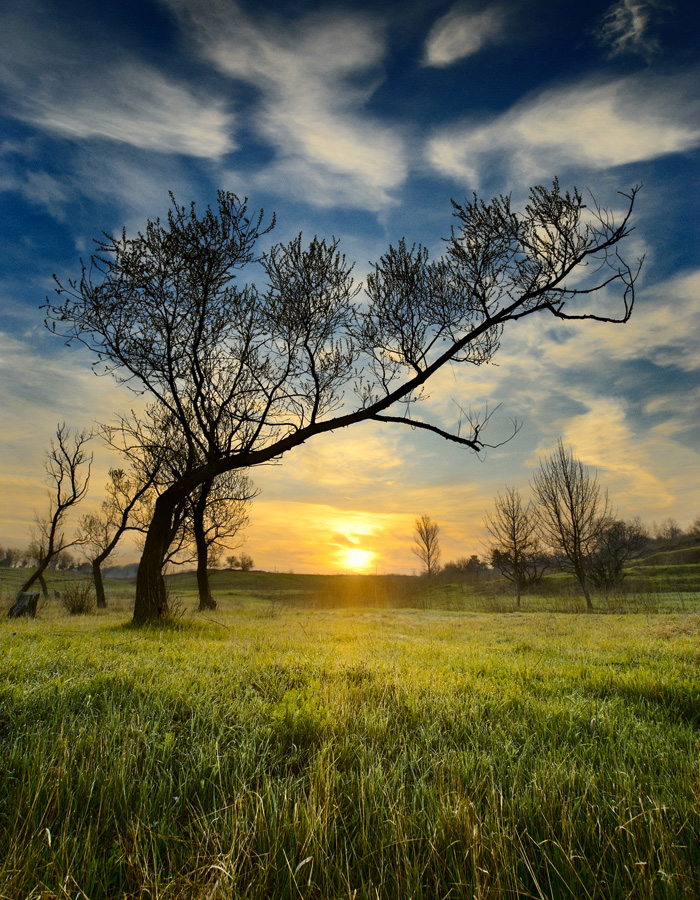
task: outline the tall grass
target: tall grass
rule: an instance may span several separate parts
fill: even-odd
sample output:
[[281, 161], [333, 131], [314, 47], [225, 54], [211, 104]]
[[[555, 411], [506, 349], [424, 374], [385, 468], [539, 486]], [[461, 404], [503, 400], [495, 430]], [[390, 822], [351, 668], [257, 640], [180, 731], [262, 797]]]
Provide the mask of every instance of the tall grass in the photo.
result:
[[428, 610], [275, 610], [262, 601], [140, 632], [122, 625], [115, 609], [89, 618], [44, 611], [42, 620], [0, 623], [0, 896], [4, 898], [336, 898], [697, 897], [700, 893], [700, 620], [694, 615], [478, 614]]

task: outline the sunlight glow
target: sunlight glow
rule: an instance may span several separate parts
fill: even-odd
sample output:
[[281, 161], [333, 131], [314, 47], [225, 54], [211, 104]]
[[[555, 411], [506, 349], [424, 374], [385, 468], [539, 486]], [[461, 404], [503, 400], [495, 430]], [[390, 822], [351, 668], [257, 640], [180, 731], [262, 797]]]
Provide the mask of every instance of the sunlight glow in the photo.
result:
[[345, 551], [344, 560], [346, 566], [354, 570], [361, 570], [366, 569], [372, 564], [375, 554], [370, 551], [364, 550], [357, 548], [352, 548]]

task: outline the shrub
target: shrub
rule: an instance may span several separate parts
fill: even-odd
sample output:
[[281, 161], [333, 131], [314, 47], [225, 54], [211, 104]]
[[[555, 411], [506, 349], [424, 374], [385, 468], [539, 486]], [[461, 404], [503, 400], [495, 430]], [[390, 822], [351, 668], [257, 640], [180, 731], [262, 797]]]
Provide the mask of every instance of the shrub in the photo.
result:
[[94, 612], [96, 605], [96, 599], [93, 589], [93, 585], [91, 581], [80, 581], [66, 585], [60, 596], [60, 600], [68, 613], [72, 615], [77, 615], [88, 614]]

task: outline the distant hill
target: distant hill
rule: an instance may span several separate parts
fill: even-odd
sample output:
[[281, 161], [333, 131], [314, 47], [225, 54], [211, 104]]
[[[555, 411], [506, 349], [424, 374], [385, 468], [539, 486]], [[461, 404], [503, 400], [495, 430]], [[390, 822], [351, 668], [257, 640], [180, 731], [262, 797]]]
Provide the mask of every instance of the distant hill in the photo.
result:
[[130, 563], [132, 564], [110, 566], [102, 570], [105, 578], [134, 581], [136, 580], [138, 567], [138, 563]]
[[643, 559], [641, 559], [635, 564], [641, 566], [664, 566], [685, 565], [700, 564], [700, 544], [695, 546], [678, 549], [672, 549], [660, 550]]

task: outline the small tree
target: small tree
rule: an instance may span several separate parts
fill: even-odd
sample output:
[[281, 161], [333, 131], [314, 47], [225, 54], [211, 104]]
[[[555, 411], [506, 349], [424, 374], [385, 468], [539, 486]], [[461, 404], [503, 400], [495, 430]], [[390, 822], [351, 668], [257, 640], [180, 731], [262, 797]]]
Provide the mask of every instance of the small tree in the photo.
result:
[[536, 512], [531, 502], [524, 503], [518, 489], [507, 486], [495, 499], [495, 512], [484, 519], [485, 526], [491, 537], [488, 547], [490, 563], [514, 584], [517, 608], [521, 607], [521, 590], [524, 585], [539, 581], [546, 567], [546, 561], [540, 547], [540, 542], [537, 530], [538, 521]]
[[424, 514], [415, 520], [414, 546], [411, 550], [422, 562], [426, 576], [429, 578], [438, 572], [441, 553], [439, 542], [439, 525]]
[[70, 510], [84, 498], [88, 489], [93, 456], [87, 452], [86, 445], [92, 436], [88, 431], [82, 431], [73, 435], [64, 423], [57, 426], [55, 439], [51, 441], [50, 449], [47, 453], [45, 465], [49, 483], [49, 506], [45, 517], [37, 519], [37, 533], [33, 542], [36, 554], [37, 568], [20, 589], [20, 593], [25, 592], [38, 580], [45, 598], [49, 596], [43, 574], [59, 554], [77, 543], [78, 539], [66, 540], [63, 531], [66, 516]]
[[700, 516], [697, 516], [693, 521], [689, 527], [687, 532], [688, 536], [695, 538], [700, 538]]
[[599, 536], [589, 561], [589, 571], [590, 579], [594, 584], [605, 587], [612, 587], [620, 583], [624, 577], [624, 566], [631, 560], [638, 557], [648, 544], [648, 531], [639, 518], [629, 521], [615, 520], [608, 523]]
[[0, 548], [0, 567], [7, 568], [14, 568], [20, 566], [25, 552], [18, 548], [7, 547], [5, 548]]
[[[64, 549], [55, 555], [49, 566], [50, 569], [56, 571], [69, 571], [76, 568], [76, 559], [68, 550]], [[77, 538], [76, 543], [80, 543], [80, 538], [78, 535]]]
[[236, 557], [236, 555], [228, 556], [227, 561], [230, 569], [236, 569], [245, 572], [252, 570], [254, 566], [254, 560], [248, 553], [242, 553]]
[[121, 537], [127, 529], [138, 527], [129, 525], [129, 518], [136, 505], [140, 502], [150, 487], [149, 481], [139, 485], [137, 479], [128, 476], [123, 469], [109, 469], [109, 479], [106, 490], [107, 495], [101, 506], [101, 513], [85, 515], [80, 522], [79, 540], [86, 550], [92, 570], [97, 608], [105, 608], [107, 604], [102, 575], [101, 567], [115, 549]]
[[542, 460], [533, 480], [533, 488], [538, 506], [539, 530], [544, 540], [551, 549], [574, 574], [585, 596], [587, 609], [593, 609], [589, 587], [591, 559], [604, 532], [610, 526], [609, 507], [607, 492], [601, 493], [596, 474], [589, 471], [574, 455], [571, 449], [566, 450], [560, 438], [556, 450], [548, 459]]
[[455, 580], [464, 581], [469, 577], [470, 573], [469, 566], [471, 561], [466, 557], [461, 557], [454, 560], [450, 560], [443, 565], [441, 569], [441, 577], [445, 580]]

